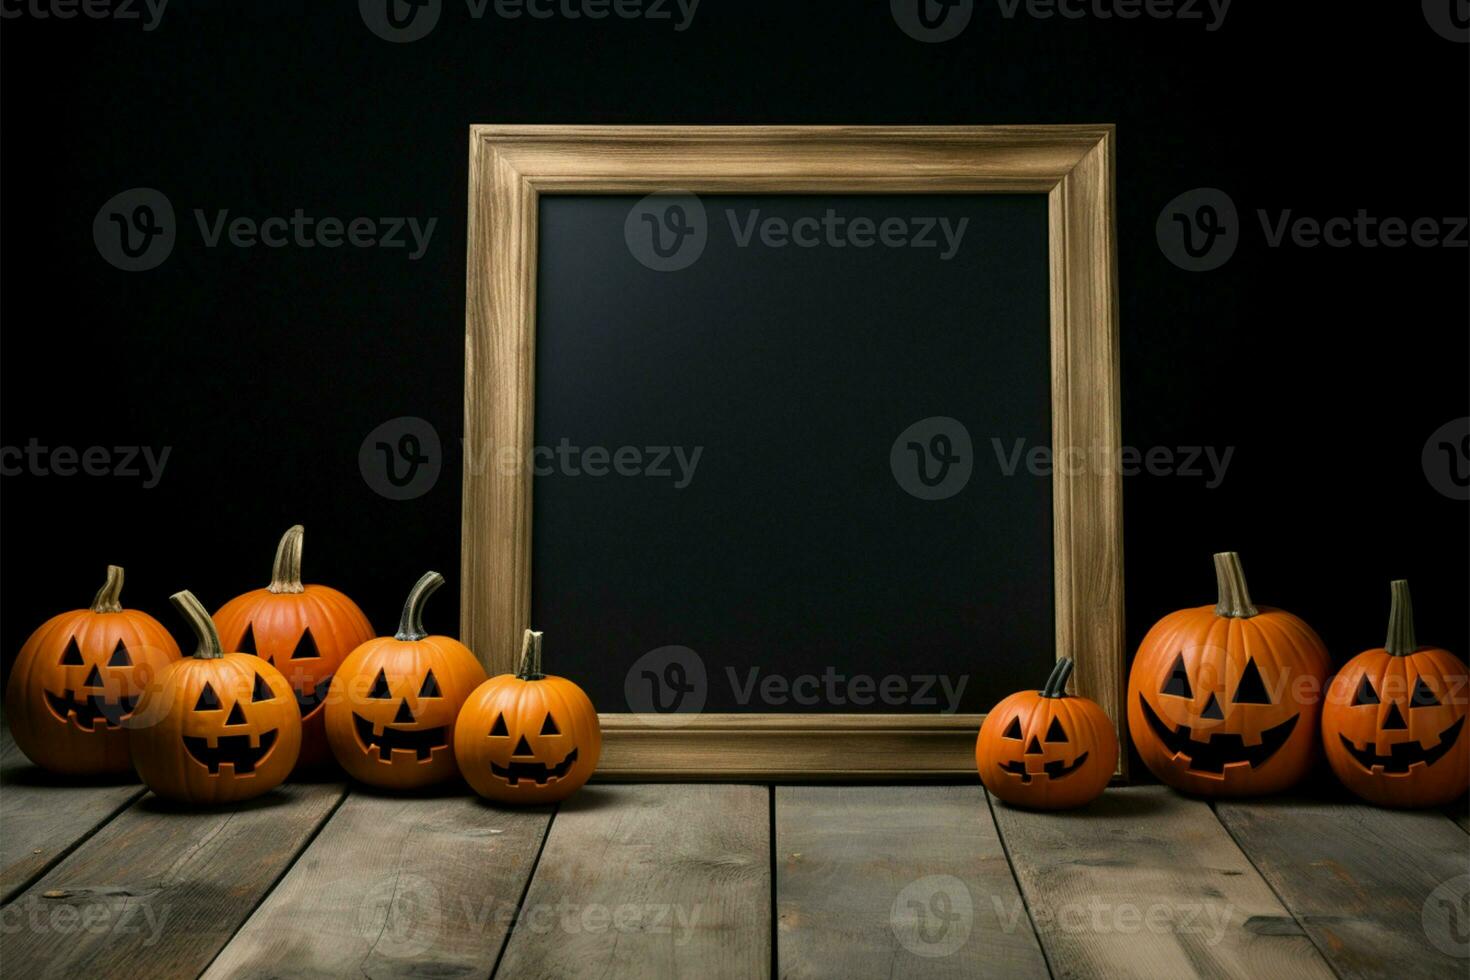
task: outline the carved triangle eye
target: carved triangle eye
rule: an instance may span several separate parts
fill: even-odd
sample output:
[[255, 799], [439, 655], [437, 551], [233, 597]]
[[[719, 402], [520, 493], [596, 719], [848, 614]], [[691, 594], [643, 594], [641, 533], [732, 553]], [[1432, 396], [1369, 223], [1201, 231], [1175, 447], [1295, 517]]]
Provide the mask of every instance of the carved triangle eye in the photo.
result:
[[1363, 676], [1355, 693], [1351, 706], [1368, 705], [1376, 705], [1380, 703], [1380, 699], [1367, 677]]
[[368, 698], [377, 699], [391, 699], [391, 694], [384, 670], [380, 667], [380, 671], [375, 679], [371, 688], [367, 695]]
[[1426, 684], [1422, 676], [1416, 678], [1415, 686], [1412, 693], [1410, 703], [1412, 708], [1431, 706], [1439, 706], [1441, 703], [1430, 688]]
[[1003, 733], [1002, 737], [1007, 739], [1022, 740], [1022, 730], [1019, 722], [1019, 718], [1013, 717]]
[[1045, 737], [1045, 741], [1049, 743], [1067, 743], [1069, 740], [1058, 719], [1053, 717]]
[[254, 678], [254, 683], [252, 695], [252, 702], [266, 701], [274, 699], [274, 695], [269, 686], [264, 680], [262, 676], [257, 673]]
[[442, 697], [442, 693], [431, 668], [426, 674], [418, 695], [421, 698]]
[[82, 656], [74, 636], [69, 641], [60, 661], [61, 665], [72, 666], [79, 666], [84, 664]]
[[1272, 703], [1254, 659], [1248, 660], [1232, 699], [1232, 703], [1264, 704], [1268, 705]]
[[255, 639], [253, 633], [253, 624], [247, 624], [244, 634], [236, 647], [237, 652], [258, 655]]
[[206, 683], [200, 694], [195, 706], [194, 710], [199, 711], [207, 711], [218, 710], [221, 708], [221, 704], [211, 685]]
[[307, 626], [291, 655], [291, 659], [319, 658], [321, 655], [313, 637], [310, 627]]
[[508, 730], [503, 715], [497, 715], [496, 719], [492, 726], [490, 733], [491, 736], [497, 736], [508, 737]]
[[1193, 695], [1182, 653], [1177, 655], [1161, 690], [1162, 694], [1192, 699]]
[[541, 735], [557, 735], [561, 734], [559, 729], [550, 713], [547, 713], [540, 732]]
[[133, 666], [133, 661], [122, 640], [119, 640], [107, 664], [114, 667], [127, 666]]

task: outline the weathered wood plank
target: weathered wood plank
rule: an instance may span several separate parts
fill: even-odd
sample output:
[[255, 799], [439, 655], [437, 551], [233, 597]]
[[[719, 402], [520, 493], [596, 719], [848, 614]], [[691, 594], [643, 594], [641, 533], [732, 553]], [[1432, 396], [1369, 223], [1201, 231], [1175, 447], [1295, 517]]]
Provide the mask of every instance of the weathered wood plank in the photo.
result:
[[279, 977], [489, 977], [503, 945], [552, 816], [550, 807], [515, 811], [494, 808], [474, 797], [402, 798], [354, 790], [291, 870], [209, 968], [206, 978]]
[[1470, 833], [1470, 797], [1466, 797], [1447, 807], [1446, 812], [1465, 832]]
[[0, 830], [0, 904], [6, 903], [104, 823], [146, 792], [134, 777], [124, 776], [93, 779], [52, 775], [32, 765], [17, 746], [8, 728], [0, 725]]
[[1306, 935], [1230, 837], [1208, 805], [1157, 785], [1110, 789], [1090, 807], [1059, 813], [1027, 812], [994, 801], [995, 818], [1054, 974], [1059, 977], [1256, 977], [1329, 978], [1333, 975]]
[[150, 794], [118, 815], [8, 906], [0, 948], [7, 975], [21, 977], [193, 978], [209, 963], [294, 859], [343, 796], [339, 784], [295, 784], [229, 809], [195, 811], [165, 803]]
[[586, 787], [559, 809], [496, 976], [515, 980], [591, 976], [605, 980], [673, 977], [756, 978], [770, 975], [769, 789], [748, 785], [648, 784]]
[[1216, 804], [1220, 818], [1341, 977], [1402, 978], [1464, 976], [1470, 947], [1470, 846], [1463, 831], [1438, 811], [1398, 811], [1335, 801], [1289, 798]]
[[778, 974], [782, 977], [888, 978], [895, 976], [954, 977], [1048, 977], [1045, 960], [1008, 864], [982, 786], [778, 787], [775, 796], [777, 945]]

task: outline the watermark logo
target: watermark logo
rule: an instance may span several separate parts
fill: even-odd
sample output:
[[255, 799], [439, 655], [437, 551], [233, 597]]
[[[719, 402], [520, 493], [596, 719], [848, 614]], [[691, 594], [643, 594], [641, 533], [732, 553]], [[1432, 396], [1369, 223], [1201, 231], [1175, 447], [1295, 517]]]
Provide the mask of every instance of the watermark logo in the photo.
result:
[[71, 20], [80, 16], [92, 20], [111, 20], [124, 23], [138, 22], [144, 32], [153, 32], [159, 25], [169, 0], [3, 0], [0, 4], [0, 19], [10, 20], [24, 17], [35, 20]]
[[115, 937], [142, 936], [141, 947], [154, 947], [162, 937], [165, 926], [173, 910], [172, 904], [155, 905], [149, 902], [117, 902], [109, 897], [101, 901], [92, 900], [93, 892], [87, 891], [75, 896], [62, 888], [42, 892], [38, 903], [16, 901], [0, 910], [0, 936], [13, 936], [21, 933], [46, 934], [64, 937], [85, 935]]
[[427, 879], [414, 873], [384, 873], [364, 895], [357, 909], [357, 935], [377, 936], [376, 949], [397, 957], [419, 956], [428, 951], [440, 936], [444, 912], [437, 887]]
[[743, 706], [757, 700], [762, 706], [775, 707], [789, 705], [837, 707], [857, 706], [864, 707], [879, 703], [887, 706], [931, 709], [938, 707], [941, 713], [952, 714], [958, 711], [963, 693], [970, 679], [969, 675], [916, 674], [912, 675], [890, 674], [879, 676], [867, 674], [844, 674], [829, 664], [821, 674], [800, 674], [793, 677], [780, 673], [763, 673], [760, 667], [749, 667], [742, 678], [735, 667], [725, 667], [727, 679], [736, 701]]
[[1425, 19], [1434, 31], [1447, 40], [1463, 44], [1470, 43], [1470, 0], [1422, 0], [1422, 7]]
[[359, 9], [363, 22], [373, 34], [390, 43], [407, 43], [419, 40], [428, 35], [436, 26], [442, 12], [442, 0], [359, 0]]
[[420, 417], [404, 416], [389, 420], [374, 428], [361, 443], [358, 456], [359, 468], [365, 482], [376, 493], [390, 500], [410, 500], [424, 495], [437, 483], [442, 467], [442, 452], [437, 429]]
[[158, 486], [172, 450], [172, 446], [91, 446], [80, 449], [70, 445], [48, 446], [33, 437], [23, 446], [0, 446], [0, 475], [7, 477], [26, 475], [37, 477], [67, 477], [81, 475], [92, 477], [112, 477], [141, 480], [144, 490]]
[[1187, 23], [1203, 23], [1207, 33], [1213, 33], [1222, 27], [1233, 0], [997, 0], [1003, 17], [1009, 21], [1021, 13], [1033, 19], [1048, 20], [1058, 17], [1069, 20], [1093, 19], [1102, 21], [1147, 19], [1176, 21]]
[[1224, 191], [1213, 188], [1198, 188], [1180, 195], [1168, 203], [1161, 212], [1156, 224], [1156, 234], [1160, 249], [1168, 260], [1183, 270], [1195, 272], [1211, 271], [1224, 265], [1235, 253], [1240, 237], [1239, 219], [1233, 200]]
[[1451, 499], [1462, 501], [1470, 500], [1470, 417], [1462, 417], [1450, 421], [1439, 427], [1427, 440], [1422, 450], [1421, 461], [1426, 477], [1435, 490]]
[[963, 32], [969, 24], [974, 12], [974, 0], [890, 0], [890, 11], [895, 22], [903, 32], [913, 39], [923, 43], [941, 43], [953, 39]]
[[898, 435], [890, 450], [890, 468], [897, 483], [904, 491], [921, 500], [934, 501], [946, 499], [959, 493], [968, 483], [972, 475], [974, 460], [973, 444], [967, 428], [957, 420], [946, 416], [935, 416], [915, 422]]
[[708, 694], [707, 671], [702, 658], [693, 650], [685, 646], [671, 645], [658, 648], [643, 655], [631, 665], [625, 677], [624, 693], [628, 707], [643, 723], [657, 727], [681, 727], [694, 721], [703, 710]]
[[1068, 476], [1098, 474], [1131, 477], [1140, 475], [1202, 479], [1206, 489], [1216, 489], [1222, 484], [1235, 449], [1232, 445], [1221, 450], [1213, 446], [1154, 446], [1145, 450], [1130, 446], [1115, 448], [1071, 446], [1056, 450], [1046, 445], [1027, 446], [1026, 439], [1016, 439], [1008, 446], [999, 438], [992, 438], [991, 442], [999, 471], [1008, 478], [1023, 470], [1031, 476], [1049, 478], [1058, 473]]
[[137, 187], [118, 193], [102, 205], [94, 219], [93, 230], [94, 241], [100, 254], [108, 263], [121, 270], [133, 272], [153, 269], [167, 259], [173, 250], [177, 231], [174, 210], [167, 196], [153, 188]]
[[496, 445], [493, 439], [486, 440], [479, 450], [465, 441], [464, 452], [466, 472], [478, 478], [491, 468], [500, 476], [513, 476], [528, 470], [536, 477], [560, 476], [602, 478], [612, 475], [625, 478], [636, 477], [669, 480], [676, 491], [686, 489], [693, 479], [704, 450], [703, 446], [688, 447], [663, 445], [641, 446], [624, 445], [613, 448], [598, 445], [582, 446], [574, 444], [566, 437], [562, 437], [555, 446], [537, 445], [526, 451], [513, 444]]
[[648, 268], [660, 272], [672, 272], [687, 268], [700, 258], [707, 244], [709, 231], [707, 214], [702, 202], [696, 195], [678, 191], [655, 193], [643, 198], [631, 208], [625, 220], [624, 235], [628, 249], [635, 259]]
[[953, 875], [931, 875], [917, 880], [904, 887], [895, 898], [890, 911], [890, 926], [901, 945], [910, 952], [925, 958], [939, 958], [951, 955], [963, 947], [970, 937], [974, 920], [974, 909], [971, 893], [963, 881]]
[[1421, 913], [1421, 924], [1426, 937], [1436, 948], [1447, 955], [1461, 959], [1470, 958], [1470, 875], [1463, 874], [1443, 882], [1430, 892], [1423, 905]]

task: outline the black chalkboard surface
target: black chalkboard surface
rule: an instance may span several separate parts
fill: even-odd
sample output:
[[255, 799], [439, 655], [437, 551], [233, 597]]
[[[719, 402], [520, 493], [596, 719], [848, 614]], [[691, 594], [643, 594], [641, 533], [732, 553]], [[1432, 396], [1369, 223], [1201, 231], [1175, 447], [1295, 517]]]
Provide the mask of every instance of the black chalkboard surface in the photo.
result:
[[[982, 712], [1019, 687], [1039, 685], [1055, 658], [1051, 473], [1027, 465], [1052, 439], [1047, 200], [1044, 195], [706, 195], [671, 216], [666, 209], [644, 220], [638, 196], [545, 195], [539, 201], [532, 548], [532, 622], [547, 632], [547, 657], [582, 684], [602, 711], [647, 711], [643, 698], [692, 698], [707, 712]], [[699, 227], [697, 257], [644, 251], [658, 230], [666, 253]]]

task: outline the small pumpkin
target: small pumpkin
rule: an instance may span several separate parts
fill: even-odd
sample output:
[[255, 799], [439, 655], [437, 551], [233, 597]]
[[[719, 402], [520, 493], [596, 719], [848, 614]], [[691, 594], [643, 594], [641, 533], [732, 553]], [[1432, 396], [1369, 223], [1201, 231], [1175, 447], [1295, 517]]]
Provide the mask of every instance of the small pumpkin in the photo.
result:
[[563, 800], [586, 783], [600, 759], [601, 733], [596, 709], [584, 691], [572, 681], [542, 672], [542, 632], [525, 631], [521, 661], [515, 674], [501, 674], [484, 682], [468, 697], [455, 728], [455, 755], [464, 778], [481, 796], [503, 803], [545, 803]]
[[144, 612], [124, 609], [119, 601], [125, 570], [109, 565], [105, 582], [89, 607], [55, 615], [30, 635], [17, 657], [5, 693], [5, 715], [17, 745], [34, 764], [53, 772], [76, 775], [126, 773], [132, 770], [126, 726], [142, 694], [163, 668], [180, 657], [179, 646], [163, 625]]
[[1408, 582], [1392, 581], [1388, 636], [1383, 647], [1367, 650], [1350, 660], [1335, 677], [1329, 689], [1323, 711], [1323, 740], [1328, 762], [1340, 781], [1357, 795], [1373, 803], [1393, 807], [1424, 807], [1445, 804], [1470, 792], [1470, 736], [1465, 735], [1467, 707], [1467, 665], [1447, 650], [1417, 644]]
[[1157, 779], [1178, 789], [1206, 796], [1238, 796], [1279, 792], [1300, 780], [1316, 757], [1322, 693], [1329, 670], [1329, 656], [1320, 638], [1305, 622], [1288, 612], [1252, 604], [1238, 554], [1215, 554], [1218, 603], [1165, 615], [1146, 635], [1132, 664], [1127, 695], [1129, 728], [1140, 757]]
[[1113, 723], [1095, 701], [1066, 694], [1066, 686], [1074, 667], [1072, 659], [1059, 658], [1043, 689], [1018, 692], [1002, 700], [984, 719], [976, 745], [976, 759], [980, 777], [989, 792], [1010, 804], [1037, 809], [1056, 810], [1082, 806], [1096, 799], [1106, 788], [1117, 767], [1119, 747]]
[[328, 586], [302, 583], [301, 565], [304, 527], [296, 524], [285, 532], [277, 548], [270, 584], [230, 600], [213, 615], [224, 648], [258, 655], [283, 673], [292, 687], [303, 724], [303, 744], [298, 766], [315, 766], [332, 758], [326, 739], [323, 708], [331, 680], [343, 659], [355, 648], [375, 636], [372, 626], [357, 604], [341, 592]]
[[332, 681], [326, 709], [326, 730], [333, 755], [349, 774], [366, 783], [384, 788], [407, 789], [431, 785], [453, 777], [456, 772], [452, 735], [456, 717], [469, 694], [486, 679], [486, 672], [470, 650], [452, 637], [428, 635], [422, 623], [425, 600], [445, 582], [438, 572], [428, 572], [416, 583], [405, 604], [396, 635], [369, 640], [347, 656]]
[[279, 671], [255, 655], [224, 651], [213, 621], [193, 593], [183, 590], [170, 598], [192, 629], [199, 643], [193, 655], [171, 663], [142, 697], [137, 714], [149, 722], [133, 726], [130, 733], [134, 765], [140, 778], [156, 795], [180, 802], [205, 805], [235, 802], [257, 797], [279, 785], [295, 766], [301, 745], [301, 721], [291, 686]]

